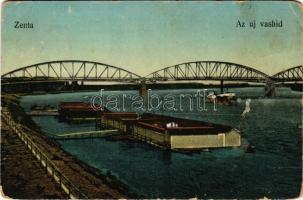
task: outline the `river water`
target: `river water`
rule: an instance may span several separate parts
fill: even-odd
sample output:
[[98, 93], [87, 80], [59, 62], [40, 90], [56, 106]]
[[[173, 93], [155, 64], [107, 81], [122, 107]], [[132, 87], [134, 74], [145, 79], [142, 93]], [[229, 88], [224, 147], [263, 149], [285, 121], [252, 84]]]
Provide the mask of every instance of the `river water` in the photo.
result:
[[[264, 88], [237, 88], [229, 89], [229, 92], [235, 92], [239, 98], [236, 106], [217, 105], [217, 111], [213, 110], [213, 104], [206, 103], [207, 111], [190, 110], [189, 102], [183, 101], [183, 110], [169, 111], [163, 108], [152, 112], [179, 117], [230, 125], [239, 129], [244, 140], [255, 146], [255, 153], [245, 153], [242, 148], [219, 149], [203, 152], [188, 154], [164, 151], [140, 142], [134, 143], [123, 141], [114, 141], [107, 139], [86, 139], [59, 141], [63, 148], [81, 160], [105, 173], [109, 171], [129, 186], [130, 190], [149, 198], [188, 198], [192, 197], [207, 198], [260, 198], [265, 196], [269, 198], [291, 198], [299, 195], [301, 181], [302, 115], [302, 93], [293, 91], [288, 88], [278, 88], [276, 98], [263, 98]], [[100, 95], [100, 91], [87, 92], [35, 95], [22, 96], [21, 105], [28, 111], [33, 104], [58, 106], [59, 102], [68, 101], [90, 101], [93, 96]], [[34, 121], [39, 125], [46, 134], [59, 134], [87, 130], [95, 130], [95, 123], [77, 124], [68, 124], [60, 122], [54, 117], [33, 117]], [[182, 93], [189, 95], [194, 95], [198, 91], [194, 89], [186, 90], [152, 90], [152, 94], [158, 95], [163, 101], [164, 95], [171, 94], [176, 96]], [[103, 96], [126, 94], [135, 96], [138, 91], [104, 91]], [[251, 98], [250, 111], [246, 117], [242, 119], [241, 114], [245, 107], [245, 100]], [[129, 111], [131, 104], [127, 102], [124, 109]], [[178, 101], [176, 105], [181, 105]]]

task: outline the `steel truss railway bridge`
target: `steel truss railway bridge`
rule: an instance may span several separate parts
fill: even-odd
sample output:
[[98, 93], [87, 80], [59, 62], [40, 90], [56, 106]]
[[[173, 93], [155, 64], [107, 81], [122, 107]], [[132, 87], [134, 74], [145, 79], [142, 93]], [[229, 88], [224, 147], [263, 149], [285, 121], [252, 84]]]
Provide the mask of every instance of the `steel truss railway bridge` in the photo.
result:
[[1, 76], [3, 86], [7, 85], [24, 83], [28, 84], [36, 82], [76, 82], [80, 81], [82, 83], [88, 81], [120, 82], [125, 83], [139, 84], [176, 81], [180, 82], [197, 81], [220, 81], [223, 88], [223, 81], [253, 82], [258, 83], [264, 83], [266, 88], [266, 95], [271, 96], [274, 92], [274, 87], [276, 83], [295, 82], [303, 82], [303, 66], [301, 65], [284, 70], [273, 75], [268, 75], [251, 67], [229, 62], [211, 61], [199, 61], [183, 63], [161, 69], [151, 73], [144, 77], [138, 75], [125, 69], [107, 64], [89, 61], [75, 60], [62, 60], [60, 61], [55, 61], [45, 62], [23, 67], [17, 69], [9, 72]]

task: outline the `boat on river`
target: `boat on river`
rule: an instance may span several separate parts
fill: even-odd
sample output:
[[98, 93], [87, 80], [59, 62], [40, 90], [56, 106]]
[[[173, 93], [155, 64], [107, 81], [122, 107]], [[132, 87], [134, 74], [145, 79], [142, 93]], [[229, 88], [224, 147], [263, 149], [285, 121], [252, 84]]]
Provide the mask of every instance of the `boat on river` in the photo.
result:
[[105, 108], [101, 108], [101, 107], [97, 109], [92, 107], [93, 106], [89, 103], [83, 102], [61, 102], [58, 107], [59, 119], [59, 121], [76, 122], [90, 121], [92, 120], [94, 121], [99, 118], [103, 112], [110, 112]]
[[54, 112], [58, 110], [56, 109], [54, 109], [56, 108], [50, 105], [41, 105], [33, 104], [30, 109], [32, 110], [30, 111], [39, 111]]
[[54, 107], [50, 105], [41, 105], [33, 104], [32, 106], [31, 104], [30, 111], [26, 112], [27, 115], [34, 116], [57, 116], [58, 114], [58, 110]]
[[227, 93], [217, 94], [213, 91], [208, 93], [207, 98], [209, 102], [214, 103], [216, 101], [218, 103], [220, 103], [226, 105], [235, 105], [236, 103], [237, 97], [236, 99], [236, 94], [234, 93]]
[[224, 125], [194, 120], [155, 114], [147, 113], [139, 115], [136, 113], [104, 113], [101, 118], [101, 123], [104, 128], [112, 128], [120, 130], [122, 133], [129, 134], [137, 139], [153, 145], [167, 149], [182, 150], [193, 150], [210, 148], [239, 147], [241, 144], [241, 138], [240, 131], [232, 127]]

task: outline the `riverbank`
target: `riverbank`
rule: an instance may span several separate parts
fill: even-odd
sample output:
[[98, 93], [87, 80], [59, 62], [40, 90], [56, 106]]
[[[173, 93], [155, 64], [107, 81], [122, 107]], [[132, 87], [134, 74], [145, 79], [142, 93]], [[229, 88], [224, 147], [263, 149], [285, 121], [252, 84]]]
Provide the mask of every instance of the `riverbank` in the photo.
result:
[[[43, 133], [37, 125], [26, 115], [24, 111], [19, 105], [19, 95], [12, 95], [2, 94], [2, 106], [8, 109], [12, 115], [15, 122], [19, 122], [21, 125], [23, 130], [27, 132], [29, 137], [36, 143], [60, 170], [77, 188], [89, 198], [134, 198], [138, 196], [130, 192], [127, 186], [116, 179], [110, 172], [106, 174], [101, 174], [98, 170], [91, 167], [64, 151], [61, 147], [56, 141], [51, 139]], [[4, 185], [7, 179], [2, 179], [2, 184]], [[34, 160], [33, 156], [32, 158], [25, 158], [30, 160]], [[20, 166], [21, 168], [24, 166]]]
[[[30, 84], [21, 82], [22, 83], [10, 84], [3, 83], [2, 91], [8, 93], [14, 94], [18, 92], [19, 93], [23, 92], [36, 94], [57, 93], [75, 92], [84, 91], [99, 91], [101, 88], [105, 90], [113, 90], [117, 91], [122, 90], [140, 90], [140, 85], [135, 83], [127, 84], [109, 84], [111, 85], [105, 84], [80, 84], [76, 83], [70, 85], [65, 82], [31, 82]], [[158, 83], [157, 84], [151, 83], [146, 83], [147, 89], [160, 90], [183, 89], [201, 89], [218, 88], [222, 87], [219, 84], [215, 82], [207, 84], [194, 82], [190, 83], [178, 83]], [[225, 89], [229, 88], [246, 87], [264, 87], [264, 85], [260, 84], [236, 83], [230, 83], [226, 82], [224, 85]]]
[[2, 188], [5, 195], [11, 198], [18, 199], [22, 198], [35, 199], [64, 199], [69, 198], [62, 190], [46, 173], [45, 169], [42, 168], [40, 164], [33, 156], [28, 150], [18, 137], [7, 125], [7, 124], [1, 121], [1, 174]]

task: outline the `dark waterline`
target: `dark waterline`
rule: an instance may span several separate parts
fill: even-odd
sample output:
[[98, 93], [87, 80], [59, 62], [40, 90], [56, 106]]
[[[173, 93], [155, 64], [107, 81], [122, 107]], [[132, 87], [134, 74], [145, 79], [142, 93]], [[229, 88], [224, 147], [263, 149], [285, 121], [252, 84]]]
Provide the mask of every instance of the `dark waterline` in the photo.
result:
[[[241, 130], [244, 139], [256, 146], [256, 153], [245, 153], [241, 148], [235, 149], [221, 149], [205, 152], [190, 154], [172, 153], [160, 150], [142, 143], [132, 143], [121, 141], [112, 141], [105, 139], [94, 139], [59, 141], [64, 149], [90, 165], [104, 172], [109, 170], [127, 184], [136, 192], [145, 195], [150, 198], [165, 197], [187, 198], [196, 196], [202, 198], [261, 198], [265, 196], [271, 198], [290, 198], [299, 196], [301, 180], [301, 140], [302, 122], [301, 118], [302, 112], [301, 101], [302, 93], [292, 91], [287, 88], [279, 88], [277, 92], [277, 98], [266, 99], [262, 98], [263, 88], [232, 88], [229, 92], [236, 92], [238, 96], [244, 98], [235, 106], [218, 106], [218, 111], [213, 112], [210, 104], [208, 112], [190, 112], [185, 105], [184, 112], [168, 112], [160, 109], [157, 113], [231, 125]], [[91, 96], [99, 92], [81, 92], [79, 93], [53, 94], [25, 96], [21, 98], [21, 104], [27, 111], [31, 104], [48, 104], [56, 106], [63, 101], [89, 101]], [[71, 125], [60, 123], [53, 117], [34, 117], [35, 122], [48, 134], [57, 134], [82, 130], [94, 130], [94, 123], [78, 125]], [[240, 115], [245, 106], [245, 100], [248, 97], [252, 98], [251, 105], [251, 113], [243, 120]], [[169, 90], [173, 95], [182, 92], [190, 94], [195, 93], [195, 90]], [[154, 92], [161, 96], [167, 94], [167, 91], [155, 90]], [[106, 91], [106, 95], [122, 93], [120, 91]], [[136, 94], [136, 91], [122, 91], [125, 93]]]

